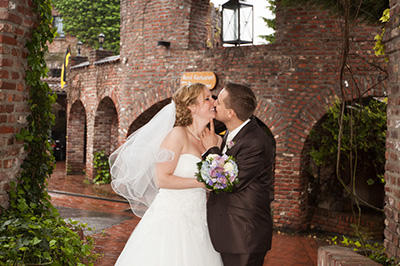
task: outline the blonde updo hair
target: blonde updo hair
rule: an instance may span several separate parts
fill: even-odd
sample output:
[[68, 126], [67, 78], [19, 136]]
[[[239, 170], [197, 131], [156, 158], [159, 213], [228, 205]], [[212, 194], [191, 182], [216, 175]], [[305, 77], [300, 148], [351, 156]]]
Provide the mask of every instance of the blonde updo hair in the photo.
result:
[[[194, 83], [190, 85], [185, 85], [181, 87], [176, 91], [172, 97], [172, 99], [175, 103], [176, 107], [176, 117], [175, 126], [187, 126], [193, 124], [193, 118], [190, 110], [187, 106], [200, 104], [202, 103], [197, 102], [197, 98], [202, 93], [204, 97], [204, 91], [205, 85], [201, 83]], [[203, 101], [204, 103], [204, 98]]]

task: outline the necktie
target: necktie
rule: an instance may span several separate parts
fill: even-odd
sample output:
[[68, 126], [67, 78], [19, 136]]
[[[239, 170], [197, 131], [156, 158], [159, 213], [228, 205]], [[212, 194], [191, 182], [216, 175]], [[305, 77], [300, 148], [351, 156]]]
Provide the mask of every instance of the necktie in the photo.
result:
[[229, 142], [232, 140], [231, 136], [232, 135], [228, 133], [228, 136], [227, 136], [225, 144], [223, 148], [222, 153], [226, 153], [226, 150], [227, 152]]

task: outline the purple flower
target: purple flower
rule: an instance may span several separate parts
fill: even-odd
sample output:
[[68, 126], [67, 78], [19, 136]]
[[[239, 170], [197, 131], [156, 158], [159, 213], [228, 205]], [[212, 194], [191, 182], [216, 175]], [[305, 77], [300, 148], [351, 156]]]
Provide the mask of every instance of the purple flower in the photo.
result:
[[207, 188], [211, 189], [218, 193], [221, 191], [231, 192], [233, 188], [233, 185], [238, 183], [240, 181], [237, 179], [238, 173], [238, 168], [233, 157], [225, 154], [222, 156], [215, 154], [207, 156], [206, 160], [198, 163], [198, 167], [199, 171], [196, 175], [198, 181], [205, 183]]
[[227, 180], [226, 177], [223, 176], [220, 178], [220, 182], [223, 184], [227, 184]]

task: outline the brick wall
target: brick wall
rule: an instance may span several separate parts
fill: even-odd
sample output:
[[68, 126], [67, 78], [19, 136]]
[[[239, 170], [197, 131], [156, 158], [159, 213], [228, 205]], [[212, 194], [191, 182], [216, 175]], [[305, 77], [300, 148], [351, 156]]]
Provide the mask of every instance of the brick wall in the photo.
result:
[[23, 127], [28, 123], [26, 119], [29, 114], [29, 108], [27, 103], [28, 91], [24, 81], [26, 68], [28, 68], [26, 60], [27, 52], [25, 48], [26, 41], [30, 38], [36, 20], [35, 15], [31, 10], [32, 1], [23, 0], [15, 0], [13, 1], [0, 1], [0, 88], [0, 190], [0, 204], [3, 208], [8, 206], [8, 197], [6, 193], [10, 188], [9, 181], [16, 181], [16, 177], [19, 171], [21, 162], [26, 154], [23, 149], [23, 144], [16, 141], [15, 135]]
[[68, 139], [67, 145], [68, 145], [66, 157], [66, 165], [68, 165], [66, 170], [68, 174], [83, 174], [85, 167], [85, 151], [86, 119], [86, 115], [85, 110], [81, 101], [76, 101], [71, 108], [71, 112], [69, 112], [68, 122], [67, 141]]
[[[122, 0], [121, 5], [121, 51], [120, 60], [102, 64], [92, 64], [71, 70], [69, 74], [68, 112], [74, 112], [73, 105], [76, 101], [82, 102], [87, 117], [86, 166], [86, 173], [93, 174], [92, 158], [96, 148], [95, 118], [101, 101], [106, 97], [113, 101], [118, 119], [118, 145], [123, 143], [130, 127], [137, 117], [156, 103], [170, 97], [179, 86], [182, 74], [186, 72], [201, 71], [213, 71], [219, 80], [213, 93], [217, 94], [227, 81], [231, 81], [251, 85], [260, 101], [255, 114], [268, 126], [276, 139], [276, 156], [274, 218], [275, 226], [296, 229], [305, 229], [308, 210], [307, 190], [308, 179], [302, 176], [301, 157], [305, 142], [311, 129], [325, 113], [332, 100], [339, 95], [338, 76], [341, 42], [339, 21], [328, 14], [311, 8], [292, 8], [284, 10], [277, 8], [277, 43], [272, 45], [204, 48], [203, 40], [196, 44], [195, 36], [187, 30], [192, 29], [202, 33], [207, 20], [191, 14], [192, 10], [203, 12], [209, 8], [207, 1], [176, 2], [163, 0], [148, 2], [140, 0], [132, 1]], [[385, 78], [385, 73], [366, 63], [370, 61], [384, 69], [387, 65], [376, 57], [373, 52], [373, 39], [378, 31], [378, 27], [356, 24], [352, 31], [350, 64], [355, 75], [354, 83], [347, 72], [346, 77], [349, 83], [349, 91], [354, 93], [347, 98], [357, 98], [355, 82], [365, 96], [386, 94], [384, 84], [372, 86]], [[170, 48], [155, 45], [158, 40], [171, 41]], [[109, 131], [108, 136], [115, 134]]]
[[[326, 209], [316, 208], [310, 212], [312, 212], [312, 218], [309, 223], [310, 228], [332, 233], [336, 235], [356, 236], [354, 231], [353, 225], [358, 224], [358, 222], [353, 216], [352, 212], [341, 212], [328, 210]], [[367, 213], [363, 213], [362, 216], [359, 229], [361, 234], [369, 239], [373, 239], [378, 241], [382, 241], [384, 227], [383, 222], [383, 218], [373, 215]]]
[[333, 245], [331, 246], [323, 246], [318, 249], [318, 260], [317, 265], [360, 265], [377, 266], [382, 265], [374, 261], [363, 255], [358, 254], [350, 248]]
[[400, 132], [400, 92], [399, 88], [400, 82], [399, 77], [400, 39], [399, 28], [400, 0], [393, 0], [389, 2], [391, 7], [390, 14], [391, 17], [386, 30], [386, 52], [389, 57], [389, 61], [388, 68], [389, 72], [388, 91], [388, 105], [387, 109], [388, 119], [387, 137], [386, 144], [386, 171], [385, 176], [386, 184], [385, 188], [386, 198], [385, 213], [386, 217], [385, 222], [385, 231], [384, 229], [385, 240], [384, 244], [388, 254], [392, 256], [400, 257], [400, 228], [399, 224], [400, 214], [400, 191], [399, 187], [400, 181], [400, 144], [399, 140]]

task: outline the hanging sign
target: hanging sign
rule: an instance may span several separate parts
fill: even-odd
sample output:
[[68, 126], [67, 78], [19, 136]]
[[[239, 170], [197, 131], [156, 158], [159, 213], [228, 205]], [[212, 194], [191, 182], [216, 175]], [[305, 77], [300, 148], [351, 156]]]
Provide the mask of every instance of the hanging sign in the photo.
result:
[[212, 72], [187, 72], [182, 75], [181, 81], [181, 85], [191, 84], [197, 82], [205, 84], [209, 90], [215, 89], [214, 88], [216, 84], [216, 77], [214, 73]]

